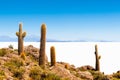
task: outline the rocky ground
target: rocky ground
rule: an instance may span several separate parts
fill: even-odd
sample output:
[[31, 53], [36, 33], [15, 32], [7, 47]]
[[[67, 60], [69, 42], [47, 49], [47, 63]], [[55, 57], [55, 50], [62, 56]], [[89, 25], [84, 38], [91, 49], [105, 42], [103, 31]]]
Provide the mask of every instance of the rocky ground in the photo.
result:
[[[24, 58], [18, 55], [18, 53], [17, 49], [13, 49], [12, 45], [7, 48], [4, 48], [0, 49], [0, 80], [120, 80], [120, 71], [117, 72], [110, 75], [104, 75], [104, 73], [96, 71], [95, 70], [93, 67], [88, 65], [79, 67], [76, 68], [74, 65], [70, 65], [69, 63], [61, 62], [57, 62], [57, 65], [55, 66], [50, 66], [50, 62], [48, 62], [45, 69], [42, 69], [38, 64], [39, 49], [36, 48], [31, 45], [24, 47], [25, 49], [25, 56]], [[45, 61], [47, 62], [47, 60]], [[47, 59], [47, 56], [46, 57]]]

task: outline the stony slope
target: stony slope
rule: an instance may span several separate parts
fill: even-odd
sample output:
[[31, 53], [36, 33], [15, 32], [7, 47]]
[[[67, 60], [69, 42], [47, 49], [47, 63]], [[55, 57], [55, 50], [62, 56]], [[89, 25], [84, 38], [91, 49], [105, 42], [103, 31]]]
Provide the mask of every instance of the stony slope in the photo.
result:
[[[70, 65], [69, 63], [61, 62], [57, 62], [57, 65], [55, 66], [50, 66], [50, 62], [47, 63], [46, 69], [42, 69], [38, 64], [39, 49], [36, 48], [31, 45], [30, 45], [26, 47], [25, 48], [25, 59], [19, 56], [18, 53], [17, 49], [13, 49], [12, 46], [9, 46], [9, 48], [4, 48], [0, 49], [0, 80], [120, 80], [120, 74], [119, 70], [118, 72], [111, 75], [103, 75], [105, 74], [97, 71], [92, 67], [90, 66], [89, 65], [76, 68], [74, 65]], [[46, 57], [47, 59], [47, 56]]]

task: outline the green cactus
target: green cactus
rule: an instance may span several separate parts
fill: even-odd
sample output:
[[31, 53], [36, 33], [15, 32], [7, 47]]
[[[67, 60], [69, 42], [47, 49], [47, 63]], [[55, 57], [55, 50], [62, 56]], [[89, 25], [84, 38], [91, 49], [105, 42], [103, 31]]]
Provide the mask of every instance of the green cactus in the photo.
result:
[[19, 32], [16, 32], [16, 36], [18, 36], [18, 55], [19, 55], [23, 52], [24, 52], [23, 40], [26, 35], [26, 32], [22, 32], [22, 23], [20, 23], [19, 26]]
[[46, 44], [46, 25], [44, 24], [42, 24], [41, 29], [41, 37], [40, 41], [41, 39], [40, 45], [39, 58], [39, 65], [43, 67], [44, 68], [45, 68], [46, 60], [45, 62], [46, 58], [45, 50]]
[[50, 49], [51, 57], [51, 66], [55, 66], [56, 64], [56, 58], [55, 47], [53, 45]]
[[98, 55], [98, 47], [99, 46], [95, 45], [95, 56], [96, 60], [95, 69], [96, 71], [100, 71], [100, 64], [99, 59], [100, 61], [101, 56]]

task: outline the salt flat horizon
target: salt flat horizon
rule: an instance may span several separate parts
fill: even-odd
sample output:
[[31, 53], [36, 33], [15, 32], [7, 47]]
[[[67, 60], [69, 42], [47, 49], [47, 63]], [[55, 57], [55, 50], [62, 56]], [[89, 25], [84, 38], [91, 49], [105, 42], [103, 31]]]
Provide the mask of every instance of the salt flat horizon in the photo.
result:
[[[46, 47], [46, 53], [48, 57], [49, 62], [50, 60], [50, 48], [51, 46], [55, 46], [56, 52], [56, 58], [57, 62], [67, 62], [67, 63], [75, 65], [77, 67], [83, 66], [85, 65], [89, 65], [95, 67], [95, 53], [94, 55], [95, 49], [95, 44], [99, 45], [98, 46], [98, 51], [100, 56], [101, 55], [100, 63], [101, 71], [102, 72], [104, 72], [106, 74], [112, 74], [112, 73], [117, 71], [120, 70], [120, 62], [119, 64], [120, 58], [119, 59], [120, 53], [120, 42], [47, 42]], [[17, 42], [0, 42], [0, 48], [6, 48], [10, 45], [14, 45], [13, 46], [16, 50], [18, 46]], [[35, 47], [39, 48], [40, 44], [39, 42], [24, 42], [24, 46], [33, 45]]]

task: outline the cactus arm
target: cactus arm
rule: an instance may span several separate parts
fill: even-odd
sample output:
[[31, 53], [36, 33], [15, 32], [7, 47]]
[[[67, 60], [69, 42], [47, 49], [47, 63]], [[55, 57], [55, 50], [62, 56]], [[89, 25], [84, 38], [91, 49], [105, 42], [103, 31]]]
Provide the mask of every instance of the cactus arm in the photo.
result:
[[16, 36], [19, 36], [19, 32], [16, 32]]
[[23, 32], [22, 34], [22, 38], [24, 38], [26, 36], [26, 32]]
[[99, 56], [99, 59], [101, 59], [101, 56]]

